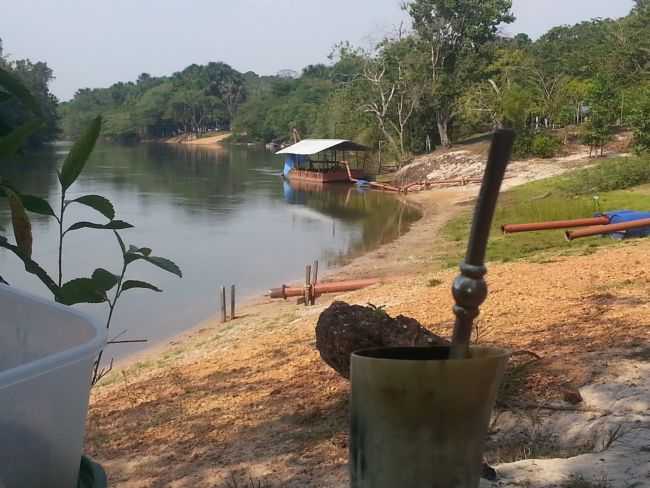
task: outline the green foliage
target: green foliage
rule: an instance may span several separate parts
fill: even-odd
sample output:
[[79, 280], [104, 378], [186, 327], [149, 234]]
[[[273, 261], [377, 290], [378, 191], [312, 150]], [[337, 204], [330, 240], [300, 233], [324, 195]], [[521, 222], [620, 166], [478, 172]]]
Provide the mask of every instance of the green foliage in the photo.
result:
[[637, 153], [650, 152], [650, 83], [633, 92], [632, 107], [629, 117], [629, 123], [634, 133], [634, 146]]
[[113, 220], [115, 216], [115, 211], [113, 206], [111, 202], [107, 199], [99, 195], [86, 195], [71, 201], [74, 202], [79, 203], [94, 209], [103, 215], [110, 220]]
[[40, 119], [33, 119], [14, 129], [5, 136], [0, 137], [0, 156], [10, 156], [14, 154], [23, 146], [24, 146], [29, 137], [40, 128], [42, 127], [43, 123]]
[[58, 132], [56, 108], [58, 101], [49, 91], [48, 84], [53, 78], [52, 70], [46, 64], [41, 62], [33, 63], [29, 60], [21, 60], [9, 61], [0, 56], [0, 157], [5, 157], [12, 154], [18, 146], [23, 146], [25, 142], [30, 146], [37, 145], [55, 138]]
[[36, 116], [40, 116], [42, 113], [41, 108], [35, 98], [27, 88], [21, 79], [6, 67], [0, 67], [0, 85], [7, 94], [17, 98], [20, 102]]
[[14, 235], [16, 242], [18, 248], [25, 257], [30, 259], [32, 254], [32, 245], [33, 241], [31, 223], [19, 195], [10, 188], [4, 185], [3, 190], [8, 198]]
[[67, 282], [62, 285], [59, 294], [58, 301], [66, 305], [73, 305], [81, 303], [102, 303], [106, 301], [106, 296], [101, 290], [96, 281], [92, 278], [78, 278]]
[[23, 193], [20, 197], [24, 206], [27, 211], [34, 213], [54, 217], [55, 215], [54, 211], [48, 202], [42, 198], [30, 195], [24, 195]]
[[358, 50], [348, 43], [340, 43], [330, 56], [330, 63], [307, 66], [299, 77], [259, 76], [251, 72], [242, 74], [222, 63], [190, 66], [168, 77], [155, 77], [143, 73], [135, 82], [117, 83], [106, 89], [79, 89], [73, 100], [59, 106], [64, 132], [76, 136], [99, 112], [105, 116], [104, 137], [119, 140], [158, 138], [185, 133], [200, 135], [216, 127], [232, 127], [235, 141], [290, 141], [294, 127], [304, 137], [350, 138], [374, 147], [382, 140], [389, 158], [405, 159], [411, 154], [425, 151], [426, 141], [445, 145], [466, 135], [486, 132], [502, 126], [514, 127], [521, 134], [517, 154], [547, 157], [557, 149], [554, 140], [533, 135], [560, 127], [579, 126], [583, 141], [591, 146], [592, 152], [603, 151], [618, 123], [632, 126], [638, 151], [648, 150], [648, 115], [641, 85], [646, 84], [650, 73], [650, 11], [644, 3], [619, 20], [597, 19], [551, 29], [534, 42], [524, 33], [507, 39], [498, 32], [499, 26], [512, 21], [511, 0], [409, 0], [403, 5], [413, 21], [414, 32], [385, 38], [369, 51]]
[[579, 195], [587, 195], [625, 189], [650, 183], [650, 159], [647, 157], [629, 158], [607, 160], [594, 167], [580, 170], [574, 173], [572, 177], [561, 180], [560, 186], [566, 192]]
[[94, 283], [94, 285], [97, 289], [102, 291], [107, 292], [116, 286], [119, 282], [120, 276], [114, 274], [102, 268], [97, 268], [93, 273], [91, 278]]
[[246, 99], [248, 89], [244, 76], [224, 63], [209, 63], [205, 65], [193, 65], [168, 77], [153, 77], [143, 73], [135, 83], [117, 83], [106, 89], [83, 89], [78, 91], [72, 100], [61, 105], [59, 111], [61, 115], [63, 130], [68, 136], [77, 136], [93, 117], [100, 113], [105, 114], [104, 136], [116, 140], [144, 139], [173, 136], [181, 133], [199, 135], [211, 130], [230, 126], [235, 114]]
[[102, 467], [98, 464], [94, 462], [86, 456], [82, 456], [79, 472], [79, 478], [76, 488], [108, 488], [108, 483], [106, 475]]
[[[650, 209], [650, 185], [640, 183], [650, 181], [650, 174], [642, 178], [635, 176], [637, 172], [650, 167], [650, 160], [634, 159], [603, 160], [596, 167], [573, 172], [568, 175], [532, 182], [513, 189], [502, 195], [497, 208], [489, 242], [487, 255], [489, 260], [505, 262], [530, 257], [543, 252], [567, 254], [584, 253], [597, 246], [615, 245], [617, 241], [597, 237], [581, 239], [567, 243], [561, 231], [544, 231], [507, 235], [501, 234], [501, 226], [505, 224], [525, 223], [590, 217], [594, 212], [628, 208], [635, 209]], [[467, 213], [449, 222], [443, 230], [449, 239], [464, 243], [467, 239], [471, 214]], [[462, 257], [460, 251], [445, 257], [449, 263], [459, 263]], [[618, 178], [617, 173], [627, 175], [619, 180], [626, 183], [610, 184], [610, 177]], [[598, 182], [587, 173], [598, 174]], [[596, 192], [599, 198], [597, 206], [593, 197]], [[584, 183], [585, 178], [592, 182]]]
[[84, 166], [93, 150], [101, 129], [101, 117], [97, 116], [91, 123], [79, 139], [72, 147], [65, 160], [61, 171], [59, 174], [59, 179], [64, 193], [76, 179], [82, 171]]
[[[8, 199], [16, 245], [11, 244], [5, 236], [0, 235], [0, 247], [10, 251], [24, 263], [26, 271], [38, 277], [52, 293], [55, 300], [66, 305], [82, 303], [108, 303], [109, 311], [106, 327], [109, 328], [115, 307], [122, 292], [137, 288], [161, 291], [158, 287], [149, 283], [134, 280], [124, 281], [128, 265], [135, 260], [142, 260], [182, 278], [182, 273], [178, 266], [168, 259], [151, 255], [151, 249], [131, 246], [128, 251], [116, 230], [131, 228], [131, 224], [115, 219], [115, 211], [111, 201], [99, 195], [86, 195], [70, 201], [66, 200], [66, 193], [82, 172], [93, 150], [101, 130], [102, 119], [98, 116], [92, 119], [80, 138], [72, 147], [58, 175], [61, 188], [60, 206], [58, 215], [46, 200], [30, 195], [20, 195], [9, 182], [0, 180], [0, 194]], [[68, 232], [87, 228], [92, 229], [113, 230], [122, 251], [123, 263], [121, 274], [117, 275], [102, 268], [96, 269], [90, 278], [77, 278], [63, 283], [63, 249], [64, 237]], [[32, 260], [32, 230], [28, 211], [54, 218], [59, 223], [58, 256], [58, 281], [54, 280], [38, 263]], [[63, 226], [66, 210], [71, 203], [78, 203], [94, 209], [108, 219], [108, 223], [80, 222], [74, 223], [64, 231]], [[29, 92], [20, 81], [2, 71], [0, 75], [0, 88], [5, 89], [1, 93], [14, 94], [28, 105], [32, 103]], [[26, 135], [37, 127], [19, 128], [19, 135], [13, 134], [0, 140], [0, 148], [5, 154], [12, 153], [26, 140]], [[96, 383], [108, 370], [100, 368], [101, 352], [95, 363], [92, 381]], [[111, 299], [108, 292], [115, 288], [115, 292]], [[142, 83], [148, 83], [149, 79], [143, 78]], [[0, 281], [7, 283], [1, 276]]]
[[558, 138], [550, 134], [543, 133], [539, 133], [532, 138], [531, 145], [531, 155], [542, 158], [551, 158], [557, 154], [562, 144]]
[[120, 230], [121, 230], [133, 227], [132, 225], [126, 222], [119, 220], [113, 220], [105, 224], [100, 224], [89, 222], [84, 221], [78, 222], [70, 226], [64, 233], [65, 234], [71, 231], [87, 228], [88, 229]]
[[158, 292], [162, 292], [162, 290], [154, 285], [146, 282], [135, 280], [126, 280], [122, 286], [122, 290], [125, 291], [131, 289], [146, 289]]

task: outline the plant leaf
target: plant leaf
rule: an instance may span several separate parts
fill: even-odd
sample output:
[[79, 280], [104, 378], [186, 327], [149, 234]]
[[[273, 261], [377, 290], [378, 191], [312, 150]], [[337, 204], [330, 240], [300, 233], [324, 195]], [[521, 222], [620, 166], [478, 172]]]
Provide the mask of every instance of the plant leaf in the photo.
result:
[[20, 79], [7, 70], [0, 67], [0, 86], [6, 90], [10, 94], [17, 98], [37, 116], [41, 116], [42, 112], [41, 107], [35, 98]]
[[7, 157], [14, 155], [25, 142], [28, 137], [42, 126], [43, 122], [38, 119], [34, 119], [14, 129], [7, 135], [0, 138], [0, 156]]
[[97, 283], [92, 278], [78, 278], [65, 283], [60, 289], [60, 302], [67, 305], [73, 305], [79, 303], [101, 303], [107, 301], [104, 292], [98, 288]]
[[28, 195], [22, 194], [20, 197], [26, 210], [38, 214], [52, 216], [56, 216], [48, 201], [46, 200], [32, 195]]
[[111, 230], [118, 230], [130, 228], [134, 226], [124, 221], [118, 220], [114, 220], [105, 224], [100, 224], [89, 222], [84, 221], [78, 222], [70, 226], [65, 232], [66, 233], [71, 231], [80, 229], [85, 228], [100, 229]]
[[146, 282], [135, 280], [128, 280], [123, 283], [122, 288], [123, 292], [124, 291], [135, 288], [146, 289], [152, 290], [158, 292], [162, 292], [162, 290], [152, 284]]
[[141, 254], [146, 257], [150, 255], [153, 249], [145, 247], [139, 248], [133, 245], [130, 245], [129, 248], [128, 252], [133, 254], [137, 253]]
[[9, 204], [11, 212], [13, 229], [16, 242], [18, 248], [27, 258], [31, 258], [32, 250], [32, 234], [31, 223], [19, 195], [11, 189], [5, 186], [4, 190], [9, 200]]
[[164, 270], [176, 275], [182, 279], [182, 272], [176, 264], [170, 260], [162, 257], [152, 256], [146, 256], [141, 258], [152, 264]]
[[112, 204], [109, 200], [102, 196], [98, 195], [86, 195], [71, 201], [78, 203], [88, 206], [99, 212], [110, 220], [112, 220], [115, 216], [115, 212], [114, 208]]
[[117, 284], [119, 280], [119, 276], [113, 274], [106, 270], [102, 268], [98, 268], [93, 272], [92, 277], [98, 289], [106, 292], [113, 288]]
[[99, 115], [91, 123], [87, 129], [82, 134], [72, 147], [64, 162], [59, 178], [62, 186], [63, 191], [67, 190], [77, 178], [82, 171], [88, 159], [94, 148], [101, 129], [102, 120]]

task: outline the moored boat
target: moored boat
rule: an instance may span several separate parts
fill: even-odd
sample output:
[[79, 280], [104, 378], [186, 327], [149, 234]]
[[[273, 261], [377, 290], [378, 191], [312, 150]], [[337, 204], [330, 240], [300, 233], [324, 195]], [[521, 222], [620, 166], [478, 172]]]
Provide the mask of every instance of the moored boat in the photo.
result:
[[369, 151], [367, 147], [349, 140], [339, 139], [305, 139], [277, 152], [280, 155], [286, 155], [283, 173], [284, 177], [291, 181], [304, 181], [322, 184], [347, 182], [352, 183], [357, 179], [364, 179], [364, 170], [348, 168], [349, 164], [346, 160], [346, 156], [350, 154]]

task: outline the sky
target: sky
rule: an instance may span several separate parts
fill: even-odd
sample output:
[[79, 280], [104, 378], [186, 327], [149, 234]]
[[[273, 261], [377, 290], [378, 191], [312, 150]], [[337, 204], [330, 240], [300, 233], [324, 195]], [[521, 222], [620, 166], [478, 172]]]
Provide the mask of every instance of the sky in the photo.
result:
[[[401, 22], [408, 23], [407, 15], [399, 8], [402, 0], [77, 0], [23, 0], [11, 3], [11, 9], [0, 7], [0, 31], [5, 53], [16, 59], [29, 58], [33, 61], [44, 60], [54, 71], [56, 78], [51, 85], [52, 92], [62, 100], [70, 99], [78, 88], [105, 87], [115, 82], [135, 80], [142, 71], [156, 76], [171, 74], [193, 63], [202, 64], [212, 61], [223, 61], [244, 72], [250, 70], [263, 74], [274, 74], [283, 69], [301, 70], [306, 65], [325, 61], [336, 42], [347, 40], [356, 45], [369, 48], [384, 35], [395, 31]], [[518, 21], [503, 28], [506, 33], [524, 32], [535, 38], [556, 25], [571, 24], [597, 17], [621, 17], [630, 11], [634, 0], [513, 0], [513, 9]]]

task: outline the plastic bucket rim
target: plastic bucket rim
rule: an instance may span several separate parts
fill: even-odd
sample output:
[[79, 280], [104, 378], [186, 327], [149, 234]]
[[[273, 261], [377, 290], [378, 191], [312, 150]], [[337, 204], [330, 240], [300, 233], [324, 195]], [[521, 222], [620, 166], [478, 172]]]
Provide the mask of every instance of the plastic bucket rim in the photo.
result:
[[420, 363], [439, 363], [443, 362], [456, 363], [471, 361], [485, 361], [499, 359], [508, 359], [512, 354], [512, 350], [505, 348], [482, 346], [470, 346], [470, 352], [473, 350], [484, 350], [489, 352], [486, 356], [472, 357], [465, 359], [435, 358], [428, 358], [406, 357], [402, 358], [396, 357], [379, 357], [368, 354], [384, 351], [404, 352], [415, 351], [422, 352], [428, 350], [449, 350], [451, 346], [399, 346], [387, 347], [383, 347], [369, 348], [354, 351], [351, 355], [351, 360], [358, 360], [371, 362]]
[[0, 372], [0, 390], [34, 378], [68, 365], [87, 359], [97, 354], [105, 346], [107, 338], [107, 331], [102, 327], [90, 316], [71, 307], [63, 305], [6, 285], [0, 284], [0, 294], [8, 294], [32, 301], [51, 310], [56, 310], [64, 314], [71, 315], [85, 323], [95, 331], [95, 335], [91, 340], [69, 349], [63, 350]]

